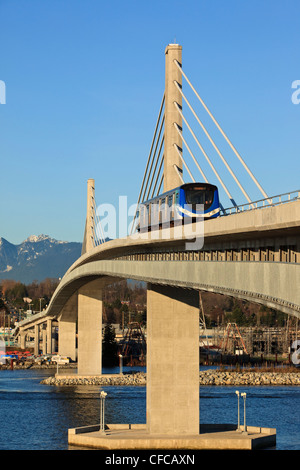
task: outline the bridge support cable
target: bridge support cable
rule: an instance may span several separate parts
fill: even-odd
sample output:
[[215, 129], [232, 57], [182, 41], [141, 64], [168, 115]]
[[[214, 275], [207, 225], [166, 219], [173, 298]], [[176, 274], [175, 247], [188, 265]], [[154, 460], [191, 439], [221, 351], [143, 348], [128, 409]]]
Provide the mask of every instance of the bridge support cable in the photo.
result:
[[182, 184], [186, 184], [185, 183], [183, 179], [182, 174], [178, 167], [176, 167], [178, 166], [174, 164], [173, 166], [182, 183]]
[[162, 173], [161, 178], [158, 189], [156, 196], [157, 195], [161, 194], [160, 193], [161, 187], [164, 181], [164, 173], [163, 175]]
[[[223, 181], [217, 171], [207, 154], [190, 127], [187, 121], [183, 115], [180, 109], [178, 110], [181, 114], [183, 120], [187, 126], [193, 137], [198, 146], [208, 162], [219, 181], [227, 195], [230, 200], [235, 207], [237, 206], [231, 194]], [[179, 128], [175, 126], [176, 127], [178, 132], [181, 133], [181, 137], [193, 159], [197, 167], [201, 173], [204, 178], [207, 183], [208, 181], [202, 170], [201, 170], [199, 165], [196, 159], [190, 150], [188, 145], [183, 137], [181, 132]], [[177, 102], [173, 104], [179, 108]]]
[[[155, 142], [157, 147], [161, 132], [164, 122], [164, 115], [162, 117], [165, 101], [165, 95], [164, 93], [161, 103], [158, 116], [154, 133], [147, 162], [145, 171], [143, 177], [141, 188], [139, 194], [135, 212], [132, 223], [130, 234], [132, 234], [139, 204], [144, 200], [145, 192], [146, 194], [149, 178], [150, 173], [151, 175], [151, 169], [152, 169], [155, 152], [153, 154], [153, 149]], [[157, 133], [160, 124], [159, 135], [157, 139]], [[147, 177], [147, 182], [146, 180]]]
[[153, 149], [156, 139], [158, 129], [164, 107], [165, 99], [165, 95], [164, 95], [162, 100], [156, 125], [152, 141], [148, 158], [145, 171], [144, 174], [142, 183], [138, 199], [138, 205], [140, 201], [141, 203], [141, 199], [144, 188], [146, 177], [148, 173], [149, 167], [153, 158], [152, 153]]
[[[160, 139], [164, 124], [164, 120], [165, 118], [163, 117], [159, 130], [157, 140], [156, 138], [156, 143], [154, 151], [152, 157], [150, 167], [148, 173], [147, 179], [144, 187], [144, 191], [142, 197], [142, 201], [144, 201], [146, 196], [146, 193], [149, 187], [149, 179], [152, 172], [152, 170], [155, 159], [156, 158], [156, 163], [159, 157], [159, 154], [157, 157], [156, 156], [157, 148], [159, 143]], [[163, 140], [165, 139], [162, 139], [161, 145], [162, 147]], [[156, 168], [157, 163], [155, 165]]]
[[95, 199], [93, 197], [93, 204], [92, 208], [93, 212], [93, 227], [92, 227], [94, 235], [94, 246], [97, 246], [105, 242], [105, 238], [103, 232], [100, 219], [97, 213], [97, 208]]
[[[222, 180], [214, 166], [210, 160], [208, 156], [196, 137], [194, 136], [195, 139], [199, 147], [206, 158], [222, 186], [233, 205], [236, 206], [236, 204], [228, 189], [225, 184]], [[199, 170], [204, 178], [207, 183], [208, 181], [206, 177], [200, 168], [200, 167], [197, 161], [192, 153], [181, 132], [178, 126], [174, 123], [175, 126], [177, 130], [181, 135], [181, 137], [187, 148], [189, 152], [193, 158]], [[184, 120], [185, 122], [185, 118], [183, 118]]]
[[92, 246], [93, 248], [97, 246], [98, 244], [97, 236], [96, 234], [95, 227], [95, 223], [94, 216], [92, 216], [91, 222], [91, 232]]
[[208, 183], [208, 180], [200, 166], [197, 160], [193, 154], [191, 150], [183, 136], [181, 131], [179, 127], [175, 122], [174, 125], [181, 138], [190, 154], [192, 157], [199, 171], [206, 182]]
[[191, 178], [194, 183], [195, 181], [195, 180], [191, 172], [182, 155], [182, 151], [179, 149], [178, 145], [174, 143], [175, 144], [173, 144], [177, 152], [185, 167]]
[[94, 225], [93, 223], [94, 241], [94, 246], [98, 246], [100, 244], [105, 243], [105, 238], [100, 218], [97, 212], [97, 208], [95, 199], [93, 197], [93, 204], [92, 208], [93, 212], [93, 217]]
[[[162, 155], [162, 156], [159, 168], [157, 173], [156, 180], [155, 180], [151, 196], [152, 199], [155, 195], [155, 192], [155, 191], [159, 176], [161, 175], [162, 166], [164, 162], [164, 155]], [[161, 185], [160, 183], [159, 190]], [[163, 175], [162, 173], [162, 177], [163, 179]], [[157, 196], [159, 193], [156, 194]]]
[[239, 181], [235, 174], [226, 160], [210, 135], [202, 122], [199, 118], [191, 105], [184, 94], [183, 93], [177, 82], [174, 82], [176, 87], [177, 87], [188, 106], [201, 127], [209, 140], [218, 154], [221, 159], [229, 172], [244, 195], [250, 204], [251, 200], [249, 196]]
[[[182, 152], [177, 145], [178, 144], [174, 144], [174, 148], [175, 147], [178, 154], [182, 161], [190, 176], [193, 182], [195, 182], [195, 180], [192, 174], [189, 169], [189, 168], [184, 159], [182, 155]], [[178, 168], [175, 164], [174, 167], [182, 182], [184, 185], [184, 181]], [[226, 213], [224, 208], [222, 204], [220, 203], [219, 202], [221, 210], [224, 214]], [[204, 175], [204, 177], [206, 182], [208, 182], [208, 181]]]
[[[158, 156], [156, 160], [155, 165], [153, 170], [151, 179], [146, 197], [146, 200], [150, 199], [149, 198], [150, 193], [154, 177], [156, 173], [158, 163], [160, 158], [162, 147], [164, 143], [164, 136], [163, 136], [161, 141], [160, 146], [158, 153]], [[161, 169], [161, 165], [160, 164], [159, 171], [157, 174], [157, 178], [159, 177], [159, 173]], [[161, 160], [162, 163], [163, 159], [163, 157]]]
[[208, 114], [218, 129], [229, 145], [235, 154], [246, 170], [258, 188], [265, 198], [268, 198], [268, 196], [251, 171], [241, 156], [223, 130], [206, 105], [197, 92], [187, 77], [185, 73], [184, 73], [180, 64], [177, 60], [174, 60], [174, 62], [189, 85]]

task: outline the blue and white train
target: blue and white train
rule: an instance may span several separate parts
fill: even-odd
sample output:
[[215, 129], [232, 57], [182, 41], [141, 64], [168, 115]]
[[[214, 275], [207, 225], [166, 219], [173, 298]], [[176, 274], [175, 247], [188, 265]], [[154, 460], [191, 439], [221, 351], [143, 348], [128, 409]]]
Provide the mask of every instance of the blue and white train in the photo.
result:
[[174, 226], [177, 221], [186, 223], [188, 218], [189, 221], [196, 221], [197, 218], [208, 219], [215, 218], [220, 216], [220, 205], [219, 201], [218, 188], [212, 184], [204, 183], [187, 183], [140, 204], [137, 213], [137, 231], [146, 231], [153, 227], [160, 228], [165, 225]]

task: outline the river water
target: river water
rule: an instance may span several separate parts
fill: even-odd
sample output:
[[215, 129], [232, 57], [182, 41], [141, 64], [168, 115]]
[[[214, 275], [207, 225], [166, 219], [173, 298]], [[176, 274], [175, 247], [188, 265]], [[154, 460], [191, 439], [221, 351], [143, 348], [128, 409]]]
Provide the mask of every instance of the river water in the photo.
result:
[[[93, 386], [68, 386], [60, 387], [43, 385], [39, 382], [50, 375], [54, 375], [55, 371], [50, 370], [0, 370], [0, 421], [1, 425], [0, 442], [0, 450], [68, 450], [68, 428], [99, 423], [99, 393], [102, 389], [107, 392], [106, 405], [106, 423], [142, 423], [146, 421], [146, 387], [110, 386], [103, 387]], [[237, 423], [237, 404], [236, 389], [247, 393], [246, 404], [246, 424], [251, 425], [277, 428], [277, 447], [269, 450], [300, 450], [300, 387], [290, 386], [204, 387], [200, 387], [200, 423]], [[114, 369], [104, 369], [102, 373], [119, 373], [119, 368]], [[240, 398], [241, 425], [243, 423], [243, 403]], [[133, 370], [146, 370], [140, 367]]]

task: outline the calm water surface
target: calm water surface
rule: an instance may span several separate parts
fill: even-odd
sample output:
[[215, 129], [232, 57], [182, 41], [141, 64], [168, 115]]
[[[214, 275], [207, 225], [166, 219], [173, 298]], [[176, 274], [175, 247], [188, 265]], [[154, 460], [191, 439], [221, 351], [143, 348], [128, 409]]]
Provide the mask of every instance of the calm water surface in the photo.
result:
[[[0, 375], [0, 421], [2, 428], [0, 435], [0, 450], [68, 450], [67, 432], [70, 428], [99, 423], [99, 391], [104, 390], [108, 393], [106, 401], [106, 423], [142, 423], [146, 421], [146, 387], [123, 387], [73, 386], [57, 387], [39, 384], [42, 379], [54, 374], [54, 371], [38, 370], [1, 370]], [[249, 387], [218, 387], [200, 387], [200, 423], [237, 423], [237, 398], [235, 394], [236, 389], [247, 393], [246, 406], [246, 424], [251, 425], [269, 427], [275, 427], [277, 431], [277, 439], [276, 450], [300, 450], [300, 387], [281, 386]], [[104, 373], [118, 373], [120, 369], [104, 369]], [[240, 398], [241, 424], [243, 424], [243, 403]]]

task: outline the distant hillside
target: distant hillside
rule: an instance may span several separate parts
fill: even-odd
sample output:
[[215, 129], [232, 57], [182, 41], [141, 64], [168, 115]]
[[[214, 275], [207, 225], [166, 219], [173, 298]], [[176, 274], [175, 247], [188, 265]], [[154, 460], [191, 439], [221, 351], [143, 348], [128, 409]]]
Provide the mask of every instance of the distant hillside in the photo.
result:
[[12, 279], [27, 284], [31, 283], [34, 280], [41, 281], [47, 278], [58, 278], [62, 277], [75, 260], [80, 257], [82, 244], [75, 242], [58, 241], [46, 235], [40, 235], [38, 236], [32, 235], [20, 244], [15, 245], [0, 237], [0, 279]]

